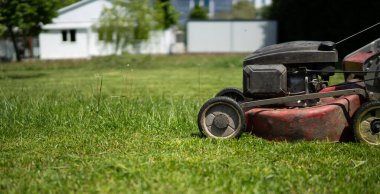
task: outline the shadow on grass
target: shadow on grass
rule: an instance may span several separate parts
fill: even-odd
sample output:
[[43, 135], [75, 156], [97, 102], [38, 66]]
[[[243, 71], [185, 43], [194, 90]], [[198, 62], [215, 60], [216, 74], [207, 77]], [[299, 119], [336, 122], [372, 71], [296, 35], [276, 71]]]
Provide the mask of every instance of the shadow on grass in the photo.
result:
[[3, 79], [29, 79], [42, 77], [48, 75], [44, 73], [36, 73], [34, 74], [6, 74], [2, 76], [0, 76], [0, 80]]
[[202, 134], [198, 132], [199, 133], [194, 133], [196, 132], [190, 134], [190, 136], [194, 138], [205, 139], [206, 137]]

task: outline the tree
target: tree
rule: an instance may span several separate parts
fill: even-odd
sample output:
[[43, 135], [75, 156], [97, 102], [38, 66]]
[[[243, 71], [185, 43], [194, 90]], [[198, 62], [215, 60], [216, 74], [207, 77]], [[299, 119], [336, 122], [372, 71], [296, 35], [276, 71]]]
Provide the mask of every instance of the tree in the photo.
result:
[[75, 3], [79, 1], [80, 0], [59, 0], [58, 7], [58, 8], [62, 8], [70, 5]]
[[[378, 10], [380, 6], [380, 1], [376, 0], [357, 1], [355, 0], [315, 0], [311, 1], [299, 0], [273, 0], [272, 5], [267, 11], [266, 16], [270, 19], [278, 20], [279, 38], [280, 42], [296, 40], [328, 40], [336, 42], [365, 28], [379, 22], [380, 14]], [[377, 27], [341, 44], [337, 46], [340, 56], [343, 57], [347, 54], [370, 42], [379, 37], [380, 26]]]
[[119, 52], [123, 48], [131, 44], [136, 50], [139, 44], [143, 41], [148, 39], [151, 31], [154, 30], [163, 28], [164, 25], [161, 24], [162, 19], [162, 15], [157, 15], [157, 14], [150, 4], [149, 0], [131, 0], [127, 1], [121, 0], [115, 0], [112, 7], [104, 9], [101, 17], [99, 23], [99, 25], [95, 27], [98, 32], [100, 37], [107, 43], [111, 43], [115, 45], [115, 53]]
[[195, 5], [193, 9], [191, 11], [189, 15], [190, 20], [191, 19], [200, 20], [204, 20], [208, 19], [207, 10], [197, 4], [198, 5]]
[[21, 61], [21, 52], [16, 40], [20, 37], [35, 36], [41, 31], [41, 25], [51, 22], [52, 18], [57, 15], [56, 10], [58, 4], [56, 0], [47, 1], [45, 0], [27, 0], [29, 1], [21, 0], [0, 0], [0, 22], [6, 29], [4, 34], [8, 34], [12, 41], [16, 55], [17, 61]]
[[[0, 38], [2, 36], [5, 31], [5, 29], [6, 29], [4, 25], [0, 24]], [[0, 16], [0, 22], [1, 20], [1, 14]]]
[[246, 0], [240, 0], [233, 6], [232, 11], [232, 19], [255, 19], [256, 13], [255, 6], [250, 2]]
[[155, 17], [161, 21], [157, 22], [161, 25], [163, 29], [167, 29], [172, 26], [177, 24], [178, 23], [179, 15], [178, 11], [172, 5], [170, 1], [171, 0], [157, 0], [155, 1], [156, 15], [158, 17]]

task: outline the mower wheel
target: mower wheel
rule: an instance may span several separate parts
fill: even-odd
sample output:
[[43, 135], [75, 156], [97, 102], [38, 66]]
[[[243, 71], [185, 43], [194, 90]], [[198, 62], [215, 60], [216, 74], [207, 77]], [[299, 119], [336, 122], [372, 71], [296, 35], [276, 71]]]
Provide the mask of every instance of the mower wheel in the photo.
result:
[[228, 87], [223, 89], [214, 96], [216, 97], [223, 96], [228, 97], [234, 100], [239, 103], [245, 101], [245, 98], [241, 89], [233, 87]]
[[373, 101], [365, 103], [357, 110], [358, 111], [354, 114], [353, 121], [353, 126], [355, 137], [357, 141], [372, 145], [379, 146], [380, 146], [380, 101]]
[[208, 137], [216, 139], [223, 139], [236, 138], [241, 135], [245, 128], [245, 115], [242, 109], [236, 101], [228, 97], [220, 96], [221, 97], [216, 97], [209, 100], [203, 105], [199, 112], [198, 117], [198, 126], [201, 133]]

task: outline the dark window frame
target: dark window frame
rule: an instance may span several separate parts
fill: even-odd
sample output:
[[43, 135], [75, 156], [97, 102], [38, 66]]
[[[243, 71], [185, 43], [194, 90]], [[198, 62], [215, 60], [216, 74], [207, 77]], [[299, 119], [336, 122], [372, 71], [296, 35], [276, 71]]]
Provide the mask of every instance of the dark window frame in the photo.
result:
[[63, 30], [61, 31], [62, 37], [62, 42], [67, 42], [68, 40], [67, 34], [67, 30]]
[[72, 42], [76, 42], [76, 30], [72, 30], [74, 29], [70, 30], [69, 29], [70, 37], [70, 41]]

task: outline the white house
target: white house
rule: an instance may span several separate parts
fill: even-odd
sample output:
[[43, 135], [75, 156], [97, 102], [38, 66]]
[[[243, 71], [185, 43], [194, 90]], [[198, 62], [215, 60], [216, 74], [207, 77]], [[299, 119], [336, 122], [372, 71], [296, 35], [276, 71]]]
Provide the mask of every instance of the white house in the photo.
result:
[[[58, 59], [81, 58], [90, 58], [93, 56], [99, 56], [112, 54], [114, 53], [114, 49], [113, 45], [105, 44], [99, 37], [94, 27], [98, 21], [104, 8], [112, 7], [111, 0], [83, 0], [61, 9], [58, 12], [58, 17], [53, 19], [53, 23], [45, 25], [43, 27], [44, 32], [39, 35], [40, 53], [40, 59]], [[168, 54], [175, 42], [175, 32], [172, 28], [165, 31], [157, 31], [151, 34], [151, 38], [140, 46], [138, 53], [147, 54]]]

